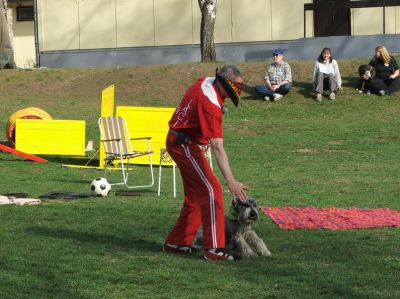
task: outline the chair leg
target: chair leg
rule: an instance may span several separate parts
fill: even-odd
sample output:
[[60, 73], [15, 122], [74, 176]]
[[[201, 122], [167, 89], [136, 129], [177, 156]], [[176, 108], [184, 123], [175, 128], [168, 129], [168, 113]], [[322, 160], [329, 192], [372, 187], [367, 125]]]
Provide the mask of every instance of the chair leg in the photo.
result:
[[173, 168], [173, 195], [175, 199], [176, 197], [176, 173], [175, 169], [176, 167], [174, 163]]
[[159, 171], [158, 176], [158, 196], [160, 196], [161, 186], [161, 174], [162, 170], [161, 159], [160, 157]]

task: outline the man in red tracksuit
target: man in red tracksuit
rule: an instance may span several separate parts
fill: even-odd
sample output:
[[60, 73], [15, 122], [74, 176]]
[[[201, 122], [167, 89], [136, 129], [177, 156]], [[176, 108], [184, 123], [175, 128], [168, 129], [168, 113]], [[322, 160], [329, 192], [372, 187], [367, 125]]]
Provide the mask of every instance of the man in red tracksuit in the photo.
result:
[[211, 260], [234, 260], [234, 257], [225, 251], [224, 212], [224, 207], [222, 187], [203, 154], [207, 147], [211, 145], [217, 163], [233, 197], [245, 201], [247, 197], [246, 191], [247, 187], [234, 178], [223, 146], [222, 121], [222, 114], [224, 100], [229, 97], [237, 107], [243, 82], [243, 77], [238, 69], [231, 65], [226, 65], [216, 73], [216, 77], [201, 78], [189, 88], [168, 124], [170, 128], [166, 141], [166, 147], [170, 155], [179, 167], [183, 182], [184, 192], [184, 202], [178, 220], [166, 239], [163, 248], [164, 252], [185, 253], [192, 253], [192, 242], [200, 225], [203, 225], [203, 232], [204, 258]]

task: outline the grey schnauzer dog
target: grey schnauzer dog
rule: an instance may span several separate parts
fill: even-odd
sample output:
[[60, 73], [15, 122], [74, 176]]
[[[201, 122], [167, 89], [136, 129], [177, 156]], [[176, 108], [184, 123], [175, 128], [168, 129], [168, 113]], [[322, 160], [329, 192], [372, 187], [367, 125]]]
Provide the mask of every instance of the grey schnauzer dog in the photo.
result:
[[[252, 229], [251, 225], [257, 221], [259, 217], [258, 207], [255, 199], [249, 199], [245, 202], [241, 202], [238, 198], [232, 200], [233, 211], [236, 217], [235, 219], [230, 219], [225, 216], [225, 241], [226, 249], [237, 251], [238, 255], [242, 257], [254, 257], [259, 255], [264, 256], [270, 256], [271, 254], [267, 247], [261, 238], [259, 238], [255, 231]], [[196, 236], [192, 246], [199, 248], [202, 244], [202, 237], [203, 233], [201, 226]]]

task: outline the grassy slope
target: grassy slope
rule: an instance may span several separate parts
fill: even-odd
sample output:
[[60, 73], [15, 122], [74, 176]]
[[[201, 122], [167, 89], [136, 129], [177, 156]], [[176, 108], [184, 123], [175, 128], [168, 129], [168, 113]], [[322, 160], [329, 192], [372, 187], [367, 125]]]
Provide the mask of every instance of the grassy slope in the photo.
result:
[[[251, 259], [235, 263], [208, 263], [198, 258], [165, 255], [159, 250], [164, 238], [177, 216], [181, 203], [179, 190], [177, 199], [171, 198], [170, 171], [164, 171], [164, 195], [158, 199], [154, 190], [139, 197], [127, 198], [112, 195], [108, 198], [73, 201], [47, 201], [37, 207], [0, 206], [0, 292], [2, 298], [205, 298], [240, 297], [261, 298], [400, 298], [398, 282], [400, 272], [399, 233], [397, 228], [340, 231], [312, 230], [282, 231], [263, 215], [255, 228], [273, 253], [272, 257]], [[248, 184], [250, 194], [256, 198], [261, 206], [386, 207], [400, 210], [398, 168], [400, 105], [398, 95], [384, 98], [356, 94], [354, 90], [356, 66], [362, 61], [340, 61], [345, 89], [334, 102], [315, 103], [310, 96], [312, 62], [292, 63], [295, 87], [280, 103], [265, 103], [252, 94], [252, 87], [262, 82], [264, 67], [263, 63], [239, 64], [245, 72], [248, 86], [238, 109], [227, 103], [230, 111], [224, 118], [225, 142], [232, 166], [238, 178]], [[42, 107], [57, 119], [85, 119], [87, 123], [87, 139], [96, 139], [101, 89], [112, 83], [116, 86], [117, 105], [175, 106], [190, 83], [200, 76], [213, 74], [217, 64], [193, 64], [187, 65], [131, 67], [127, 68], [15, 71], [0, 71], [0, 127], [4, 128], [9, 114], [28, 106]], [[0, 154], [0, 192], [27, 191], [34, 197], [51, 190], [86, 191], [90, 180], [102, 173], [59, 167], [66, 157], [49, 157], [49, 164], [34, 164], [6, 154]], [[228, 208], [229, 194], [225, 194]]]

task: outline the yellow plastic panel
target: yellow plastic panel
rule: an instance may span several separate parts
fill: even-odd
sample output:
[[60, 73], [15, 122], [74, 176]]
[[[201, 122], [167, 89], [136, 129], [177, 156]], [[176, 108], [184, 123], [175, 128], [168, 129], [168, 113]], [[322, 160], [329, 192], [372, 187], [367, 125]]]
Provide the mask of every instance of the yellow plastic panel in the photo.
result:
[[192, 0], [158, 0], [154, 2], [154, 11], [155, 33], [155, 46], [170, 45], [177, 45], [192, 44], [193, 40], [192, 33]]
[[154, 26], [153, 1], [131, 0], [118, 0], [116, 4], [117, 28], [117, 47], [127, 47], [150, 46], [154, 46]]
[[102, 90], [101, 107], [101, 117], [109, 117], [114, 115], [114, 101], [115, 87], [113, 84]]
[[79, 0], [79, 11], [80, 45], [80, 49], [110, 48], [116, 48], [116, 29], [115, 0]]
[[38, 10], [38, 20], [40, 47], [40, 51], [62, 50], [79, 49], [79, 20], [78, 22], [79, 11], [78, 0], [63, 1], [57, 0], [37, 0]]
[[32, 119], [16, 119], [16, 148], [17, 150], [32, 154], [57, 155], [74, 155], [83, 156], [85, 153], [85, 121], [77, 120], [54, 120]]
[[232, 0], [232, 34], [233, 38], [232, 42], [265, 41], [271, 39], [271, 19], [270, 0], [252, 0], [250, 6], [247, 1], [239, 0]]
[[[169, 129], [168, 122], [171, 118], [176, 108], [143, 107], [125, 106], [117, 106], [116, 111], [116, 116], [121, 116], [125, 118], [131, 138], [140, 137], [152, 137], [151, 142], [151, 148], [154, 153], [152, 156], [152, 162], [157, 165], [159, 164], [160, 156], [160, 149], [165, 147], [165, 141], [167, 133]], [[137, 141], [139, 142], [132, 141], [133, 150], [145, 150], [143, 141]], [[148, 157], [140, 157], [134, 159], [132, 162], [136, 164], [148, 164]], [[171, 163], [165, 165], [172, 165]]]
[[[103, 90], [102, 89], [101, 106], [101, 117], [114, 116], [114, 106], [115, 86], [111, 85]], [[100, 148], [99, 155], [99, 167], [100, 167], [104, 166], [102, 164], [105, 158], [105, 154], [103, 146], [101, 142], [100, 141], [99, 150]]]

